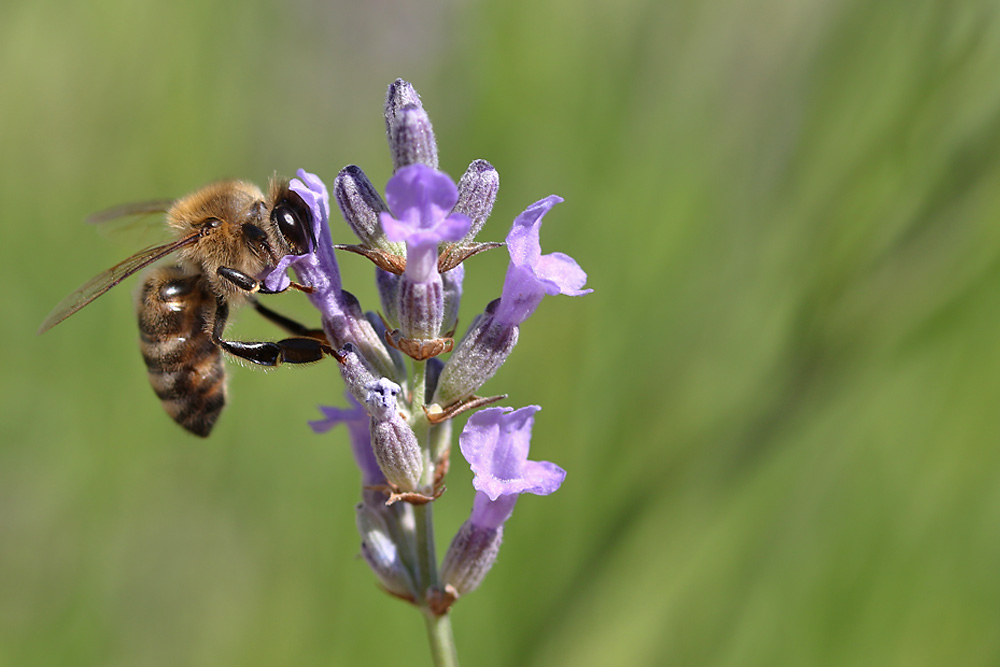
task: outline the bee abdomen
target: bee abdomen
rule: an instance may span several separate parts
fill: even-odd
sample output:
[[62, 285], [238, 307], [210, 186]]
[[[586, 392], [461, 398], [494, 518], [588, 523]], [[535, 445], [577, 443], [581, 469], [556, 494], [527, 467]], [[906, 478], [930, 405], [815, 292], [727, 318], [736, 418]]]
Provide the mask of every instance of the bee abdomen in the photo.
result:
[[167, 413], [178, 423], [188, 430], [203, 437], [209, 434], [226, 401], [225, 370], [221, 352], [213, 342], [209, 333], [211, 319], [214, 315], [215, 299], [201, 274], [188, 275], [178, 267], [169, 267], [151, 272], [143, 286], [138, 308], [141, 351], [147, 367], [150, 382]]

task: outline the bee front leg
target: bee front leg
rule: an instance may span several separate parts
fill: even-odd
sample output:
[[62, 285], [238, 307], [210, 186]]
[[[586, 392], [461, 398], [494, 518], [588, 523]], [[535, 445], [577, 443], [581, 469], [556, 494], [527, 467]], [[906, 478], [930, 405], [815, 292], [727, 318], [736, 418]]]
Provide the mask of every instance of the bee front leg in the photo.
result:
[[222, 338], [229, 312], [229, 306], [223, 298], [217, 296], [215, 317], [213, 325], [212, 339], [214, 343], [227, 352], [235, 356], [263, 366], [276, 366], [282, 363], [312, 363], [320, 360], [326, 355], [334, 355], [333, 350], [328, 344], [316, 338], [302, 337], [290, 338], [275, 342], [251, 342], [226, 340]]
[[[251, 293], [274, 294], [285, 290], [274, 290], [268, 289], [262, 281], [259, 281], [246, 273], [230, 267], [218, 267], [217, 274], [245, 292]], [[300, 291], [308, 293], [312, 292], [312, 288], [292, 281], [286, 289], [291, 288]]]

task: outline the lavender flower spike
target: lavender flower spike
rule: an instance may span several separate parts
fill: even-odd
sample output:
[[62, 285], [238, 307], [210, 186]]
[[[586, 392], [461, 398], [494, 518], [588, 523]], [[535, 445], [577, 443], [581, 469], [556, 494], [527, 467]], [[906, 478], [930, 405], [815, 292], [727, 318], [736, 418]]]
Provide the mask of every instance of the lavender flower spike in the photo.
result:
[[586, 282], [586, 274], [570, 256], [558, 252], [542, 255], [540, 243], [540, 229], [543, 217], [554, 205], [563, 201], [561, 197], [551, 195], [530, 206], [516, 218], [506, 240], [510, 256], [510, 260], [499, 305], [495, 317], [498, 322], [518, 326], [532, 314], [545, 295], [565, 294], [575, 296], [591, 293], [591, 289], [581, 289]]
[[475, 474], [473, 485], [477, 491], [471, 515], [454, 538], [443, 563], [441, 579], [459, 595], [466, 594], [478, 586], [496, 559], [502, 537], [503, 524], [510, 516], [520, 493], [547, 495], [557, 490], [565, 478], [565, 471], [549, 461], [528, 461], [531, 431], [538, 406], [528, 406], [512, 412], [510, 408], [488, 408], [475, 413], [469, 420], [460, 437], [460, 449]]

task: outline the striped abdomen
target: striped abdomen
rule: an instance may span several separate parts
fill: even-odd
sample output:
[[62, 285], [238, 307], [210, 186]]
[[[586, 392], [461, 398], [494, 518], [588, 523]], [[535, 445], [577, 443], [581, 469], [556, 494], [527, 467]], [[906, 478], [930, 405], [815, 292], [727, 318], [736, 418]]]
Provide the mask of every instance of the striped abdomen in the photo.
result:
[[150, 382], [168, 414], [186, 429], [202, 437], [209, 434], [226, 401], [225, 371], [221, 351], [213, 342], [210, 334], [215, 310], [215, 298], [202, 274], [189, 274], [176, 265], [154, 270], [145, 277], [138, 305], [138, 319], [140, 334], [140, 347], [148, 370]]

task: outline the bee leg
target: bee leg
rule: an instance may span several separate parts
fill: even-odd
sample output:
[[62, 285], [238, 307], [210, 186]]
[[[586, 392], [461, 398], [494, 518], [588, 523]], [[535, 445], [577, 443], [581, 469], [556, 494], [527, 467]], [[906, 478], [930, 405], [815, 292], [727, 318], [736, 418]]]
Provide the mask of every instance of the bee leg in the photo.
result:
[[255, 299], [250, 299], [253, 306], [261, 315], [281, 328], [297, 337], [315, 338], [323, 342], [327, 341], [325, 333], [322, 329], [311, 329], [300, 323], [276, 312], [262, 305]]
[[[266, 287], [263, 281], [259, 281], [244, 272], [228, 267], [218, 267], [217, 274], [230, 282], [240, 289], [249, 293], [274, 294], [285, 290], [271, 290]], [[288, 287], [294, 289], [305, 292], [311, 292], [312, 288], [291, 281]]]
[[266, 366], [276, 366], [282, 363], [309, 363], [319, 361], [327, 354], [334, 355], [333, 350], [328, 344], [315, 338], [302, 337], [290, 338], [275, 342], [251, 342], [226, 340], [222, 338], [229, 311], [228, 305], [224, 299], [218, 297], [212, 335], [213, 342], [228, 353], [256, 364]]

